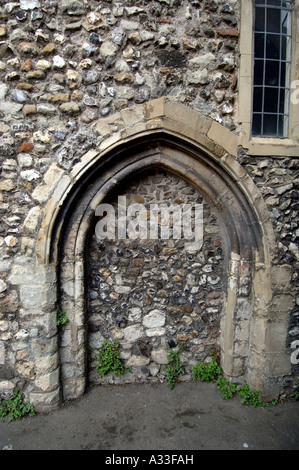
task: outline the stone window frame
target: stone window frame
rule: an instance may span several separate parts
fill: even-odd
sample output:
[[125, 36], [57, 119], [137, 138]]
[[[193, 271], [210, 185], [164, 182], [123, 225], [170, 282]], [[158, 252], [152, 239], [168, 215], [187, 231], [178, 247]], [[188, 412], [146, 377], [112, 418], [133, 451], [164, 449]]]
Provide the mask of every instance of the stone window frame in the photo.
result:
[[[240, 46], [239, 94], [239, 120], [241, 128], [239, 143], [242, 147], [247, 149], [251, 155], [266, 156], [272, 155], [279, 156], [298, 156], [299, 136], [299, 104], [295, 104], [295, 100], [290, 100], [289, 130], [289, 134], [288, 138], [276, 137], [255, 137], [251, 136], [252, 120], [253, 76], [254, 56], [254, 0], [242, 0], [241, 5]], [[291, 84], [299, 79], [298, 69], [299, 67], [299, 22], [297, 21], [299, 17], [299, 0], [294, 0], [292, 24], [292, 51]], [[291, 90], [291, 94], [296, 90]]]

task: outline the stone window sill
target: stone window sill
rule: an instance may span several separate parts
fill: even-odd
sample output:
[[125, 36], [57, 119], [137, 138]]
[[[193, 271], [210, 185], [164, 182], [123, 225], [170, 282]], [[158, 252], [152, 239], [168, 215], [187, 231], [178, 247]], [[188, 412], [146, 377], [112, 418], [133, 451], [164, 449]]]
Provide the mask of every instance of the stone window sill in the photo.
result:
[[299, 141], [297, 140], [285, 138], [279, 138], [257, 137], [249, 139], [243, 137], [240, 142], [241, 145], [249, 151], [249, 154], [260, 156], [283, 156], [287, 157], [298, 156]]

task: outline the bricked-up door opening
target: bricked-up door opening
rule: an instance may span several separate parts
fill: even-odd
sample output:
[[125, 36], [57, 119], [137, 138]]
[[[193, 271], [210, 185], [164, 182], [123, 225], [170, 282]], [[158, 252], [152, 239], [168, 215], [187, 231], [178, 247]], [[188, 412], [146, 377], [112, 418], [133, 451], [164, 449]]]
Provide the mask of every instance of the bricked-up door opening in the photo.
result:
[[[181, 358], [185, 365], [185, 373], [180, 379], [191, 380], [195, 363], [203, 361], [220, 348], [218, 340], [223, 303], [223, 269], [224, 261], [221, 232], [215, 211], [189, 183], [168, 172], [153, 169], [145, 175], [140, 175], [130, 180], [107, 199], [115, 209], [116, 226], [112, 239], [97, 240], [96, 225], [91, 230], [87, 250], [86, 270], [87, 280], [87, 307], [86, 316], [88, 328], [87, 342], [89, 379], [91, 383], [122, 383], [166, 380], [162, 365], [167, 364], [167, 355], [171, 348], [181, 348]], [[122, 376], [109, 375], [104, 378], [100, 377], [96, 368], [98, 350], [103, 340], [118, 340], [120, 347], [120, 353], [127, 367], [131, 367], [131, 371]], [[124, 239], [118, 239], [118, 208], [120, 194], [128, 208], [137, 203], [137, 209], [146, 208], [147, 233], [137, 233], [133, 240], [128, 236]], [[182, 214], [183, 208], [202, 205], [203, 245], [193, 247], [187, 244], [182, 230], [176, 232], [172, 229], [182, 229], [182, 216], [175, 219], [174, 209]], [[150, 238], [151, 218], [150, 209], [155, 205], [161, 209], [171, 207], [174, 212], [164, 221], [160, 210], [158, 224], [161, 230], [164, 222], [165, 233], [161, 232]]]
[[[95, 381], [93, 354], [104, 337], [117, 337], [121, 340], [122, 354], [127, 363], [134, 366], [131, 379], [159, 378], [159, 368], [165, 360], [165, 352], [180, 339], [186, 344], [185, 358], [189, 375], [194, 361], [203, 359], [217, 346], [220, 350], [222, 365], [227, 376], [238, 377], [242, 369], [255, 374], [255, 368], [251, 364], [252, 354], [251, 330], [254, 302], [252, 286], [254, 272], [252, 265], [258, 258], [261, 268], [264, 262], [261, 235], [258, 224], [245, 196], [229, 175], [200, 150], [167, 135], [155, 134], [146, 139], [133, 140], [99, 161], [74, 190], [61, 213], [57, 231], [59, 249], [53, 255], [59, 258], [59, 307], [67, 312], [70, 322], [62, 334], [60, 342], [61, 380], [64, 398], [76, 398], [84, 392], [88, 379]], [[147, 246], [107, 244], [102, 252], [93, 240], [97, 207], [114, 195], [123, 194], [124, 184], [138, 184], [139, 189], [150, 176], [160, 180], [165, 192], [172, 178], [172, 184], [185, 185], [186, 190], [204, 202], [207, 234], [210, 242], [192, 259], [186, 260], [186, 255], [176, 247], [167, 247], [160, 242]], [[158, 262], [163, 260], [165, 267], [159, 272]], [[144, 194], [139, 194], [135, 185], [135, 196], [146, 199]], [[168, 190], [168, 199], [172, 200], [174, 194]]]
[[[62, 400], [77, 398], [83, 395], [94, 370], [92, 349], [111, 331], [116, 311], [106, 309], [105, 294], [121, 305], [120, 317], [124, 317], [124, 302], [129, 303], [128, 318], [120, 318], [115, 331], [126, 340], [131, 340], [130, 333], [137, 332], [137, 339], [122, 345], [123, 358], [134, 363], [142, 377], [160, 378], [154, 375], [167, 350], [179, 339], [187, 338], [187, 372], [194, 361], [209, 353], [210, 341], [220, 349], [221, 365], [226, 377], [235, 381], [246, 380], [252, 388], [261, 389], [265, 399], [277, 398], [282, 391], [284, 379], [290, 372], [290, 358], [286, 349], [289, 315], [293, 306], [293, 298], [290, 292], [291, 268], [277, 257], [278, 247], [269, 211], [261, 193], [237, 158], [238, 137], [219, 124], [176, 102], [161, 98], [122, 111], [117, 115], [99, 120], [95, 125], [99, 138], [95, 147], [74, 161], [68, 160], [66, 167], [53, 163], [34, 192], [34, 197], [41, 203], [30, 211], [23, 225], [22, 249], [34, 250], [31, 262], [17, 261], [8, 280], [20, 294], [25, 316], [34, 313], [41, 326], [38, 341], [32, 340], [31, 357], [34, 361], [36, 374], [28, 384], [29, 399], [39, 411], [49, 411], [60, 405]], [[199, 262], [185, 258], [176, 258], [179, 246], [175, 244], [169, 248], [160, 241], [149, 247], [143, 244], [142, 257], [134, 244], [126, 251], [112, 243], [101, 252], [92, 237], [99, 227], [97, 208], [130, 190], [130, 184], [138, 184], [140, 188], [148, 178], [162, 178], [164, 189], [169, 177], [178, 184], [186, 184], [186, 192], [202, 201], [204, 218], [209, 241], [196, 256], [206, 256]], [[134, 278], [145, 284], [136, 283], [128, 300], [128, 287], [123, 274], [125, 266]], [[56, 325], [58, 310], [65, 310], [69, 321], [61, 331]], [[138, 290], [146, 290], [145, 299], [136, 299], [143, 304], [132, 306], [131, 302]], [[153, 286], [149, 286], [150, 276], [154, 269], [157, 277], [161, 271], [161, 280], [153, 279]], [[108, 250], [120, 264], [107, 263]], [[204, 299], [200, 297], [206, 286], [214, 287]], [[172, 297], [174, 283], [184, 286]], [[140, 204], [147, 197], [133, 192]], [[170, 267], [159, 271], [161, 260]], [[122, 271], [110, 275], [113, 266]], [[167, 199], [174, 198], [173, 193], [168, 191]], [[211, 253], [204, 251], [209, 244]], [[139, 366], [138, 361], [149, 362]], [[106, 328], [101, 322], [107, 320]]]

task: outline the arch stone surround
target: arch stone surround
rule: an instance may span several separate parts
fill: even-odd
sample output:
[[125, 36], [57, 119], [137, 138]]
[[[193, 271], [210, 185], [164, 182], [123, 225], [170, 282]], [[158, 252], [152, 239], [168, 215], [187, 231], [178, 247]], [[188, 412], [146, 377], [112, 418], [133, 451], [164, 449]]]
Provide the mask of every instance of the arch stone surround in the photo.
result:
[[[117, 115], [100, 120], [92, 126], [98, 137], [97, 147], [82, 156], [80, 162], [67, 171], [55, 163], [51, 166], [33, 195], [37, 205], [29, 213], [24, 225], [22, 249], [27, 258], [13, 267], [10, 282], [19, 287], [24, 311], [30, 307], [26, 303], [27, 294], [36, 297], [36, 319], [43, 325], [44, 337], [32, 342], [32, 353], [35, 357], [37, 374], [30, 388], [30, 399], [38, 409], [45, 411], [57, 407], [62, 399], [75, 398], [83, 395], [86, 385], [84, 253], [87, 237], [94, 218], [94, 210], [117, 185], [146, 168], [162, 168], [186, 180], [201, 192], [218, 213], [225, 234], [226, 254], [226, 289], [220, 339], [222, 368], [227, 377], [233, 380], [240, 378], [240, 369], [246, 370], [243, 377], [254, 388], [261, 388], [265, 397], [276, 397], [280, 392], [279, 382], [281, 377], [289, 373], [290, 361], [285, 350], [289, 312], [292, 307], [292, 297], [288, 292], [290, 273], [288, 266], [274, 264], [276, 242], [268, 210], [259, 191], [237, 160], [238, 137], [217, 123], [180, 104], [162, 98], [121, 111]], [[58, 335], [56, 324], [57, 310], [60, 306], [62, 289], [67, 293], [66, 307], [70, 321], [62, 336]], [[68, 346], [63, 356], [59, 353], [61, 343]]]

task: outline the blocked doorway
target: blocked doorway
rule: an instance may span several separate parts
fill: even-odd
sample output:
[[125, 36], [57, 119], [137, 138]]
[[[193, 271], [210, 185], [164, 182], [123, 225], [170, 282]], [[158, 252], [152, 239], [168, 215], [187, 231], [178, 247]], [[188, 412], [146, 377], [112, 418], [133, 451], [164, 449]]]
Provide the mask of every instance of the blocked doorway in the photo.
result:
[[[163, 367], [167, 362], [167, 355], [171, 349], [180, 352], [180, 356], [185, 365], [185, 372], [181, 380], [192, 380], [193, 366], [210, 358], [213, 353], [219, 352], [219, 333], [224, 299], [223, 286], [224, 258], [222, 233], [216, 212], [193, 186], [183, 179], [162, 169], [153, 169], [129, 179], [105, 200], [114, 207], [117, 222], [120, 199], [126, 203], [128, 214], [133, 206], [140, 210], [146, 208], [145, 234], [138, 225], [139, 233], [133, 233], [134, 237], [127, 235], [125, 239], [118, 239], [118, 226], [113, 227], [113, 237], [99, 240], [97, 236], [97, 217], [91, 230], [86, 253], [87, 304], [86, 309], [88, 334], [87, 338], [88, 358], [88, 378], [91, 383], [120, 383], [158, 381], [166, 380]], [[130, 370], [123, 376], [108, 375], [104, 378], [100, 377], [96, 368], [98, 349], [105, 340], [119, 341], [121, 358]], [[182, 219], [183, 210], [189, 209], [191, 217], [195, 218], [195, 207], [201, 207], [203, 237], [202, 244], [189, 242], [195, 238], [195, 221], [189, 225], [193, 233], [188, 233], [189, 240], [184, 238]], [[163, 208], [173, 208], [167, 220], [163, 220]], [[161, 208], [154, 220], [150, 208]], [[155, 222], [159, 223], [156, 232], [150, 232]], [[180, 218], [176, 217], [176, 210], [180, 211]]]
[[[243, 369], [250, 370], [251, 326], [254, 313], [253, 264], [262, 244], [257, 224], [245, 196], [225, 172], [208, 157], [165, 136], [158, 135], [148, 141], [136, 141], [117, 152], [94, 167], [87, 181], [81, 181], [62, 220], [59, 255], [59, 295], [60, 309], [69, 312], [70, 322], [60, 339], [61, 375], [64, 398], [75, 398], [84, 392], [88, 381], [99, 383], [100, 379], [95, 372], [95, 354], [102, 341], [110, 336], [120, 339], [122, 356], [126, 363], [132, 366], [132, 372], [124, 377], [125, 381], [159, 380], [166, 353], [180, 341], [186, 347], [182, 358], [186, 363], [186, 375], [191, 377], [191, 369], [196, 361], [205, 360], [213, 350], [219, 349], [224, 372], [229, 378], [238, 377]], [[145, 188], [153, 183], [155, 178], [168, 194], [166, 200], [174, 202], [174, 197], [168, 186], [184, 184], [187, 196], [193, 197], [205, 207], [206, 245], [195, 255], [189, 256], [169, 239], [170, 247], [162, 243], [126, 245], [126, 239], [120, 247], [113, 243], [99, 247], [93, 238], [97, 221], [96, 210], [100, 204], [114, 201], [109, 197], [127, 194], [148, 201]], [[262, 250], [258, 259], [263, 262]], [[163, 260], [163, 270], [158, 263]], [[143, 185], [145, 191], [138, 194]], [[148, 193], [159, 194], [153, 190]]]
[[[198, 193], [216, 215], [218, 230], [221, 226], [222, 271], [221, 284], [222, 302], [215, 325], [216, 345], [220, 347], [220, 360], [225, 376], [233, 381], [246, 380], [252, 388], [260, 388], [265, 398], [276, 398], [280, 393], [283, 376], [288, 373], [290, 362], [285, 347], [285, 342], [290, 304], [289, 277], [285, 266], [275, 265], [277, 245], [268, 209], [260, 193], [236, 157], [237, 137], [218, 124], [179, 104], [160, 99], [122, 112], [118, 115], [97, 123], [96, 127], [100, 137], [95, 149], [89, 151], [69, 170], [69, 165], [65, 171], [54, 163], [37, 189], [37, 198], [42, 195], [42, 204], [33, 260], [25, 269], [29, 276], [24, 275], [25, 266], [16, 264], [11, 282], [23, 290], [29, 290], [34, 276], [35, 292], [44, 300], [37, 312], [43, 315], [44, 333], [40, 340], [41, 347], [31, 352], [38, 365], [38, 373], [30, 387], [30, 400], [41, 410], [50, 410], [66, 399], [78, 398], [84, 394], [92, 368], [92, 357], [89, 343], [93, 341], [97, 348], [100, 329], [96, 310], [89, 311], [89, 290], [93, 291], [94, 309], [98, 295], [105, 292], [88, 285], [88, 249], [93, 253], [92, 238], [96, 222], [95, 210], [113, 194], [122, 194], [121, 187], [154, 170], [162, 171], [187, 183]], [[140, 321], [148, 343], [140, 343], [134, 346], [134, 354], [127, 348], [135, 361], [150, 353], [150, 363], [143, 366], [150, 368], [153, 346], [147, 332], [151, 325], [146, 321], [153, 318], [162, 324], [157, 328], [167, 328], [165, 311], [153, 314], [150, 305], [148, 309]], [[70, 322], [61, 330], [56, 330], [57, 309], [66, 312]], [[184, 328], [198, 331], [191, 311], [187, 313]], [[33, 242], [26, 235], [22, 240], [24, 247]], [[31, 234], [30, 218], [23, 226]], [[171, 349], [169, 339], [169, 335], [164, 337], [164, 344]], [[134, 310], [136, 328], [140, 310]], [[123, 322], [121, 334], [131, 325]], [[114, 285], [123, 286], [120, 275]], [[167, 249], [162, 243], [156, 250]], [[106, 332], [104, 328], [101, 334], [104, 339]], [[286, 276], [280, 276], [280, 269]], [[141, 274], [144, 267], [139, 265]]]

